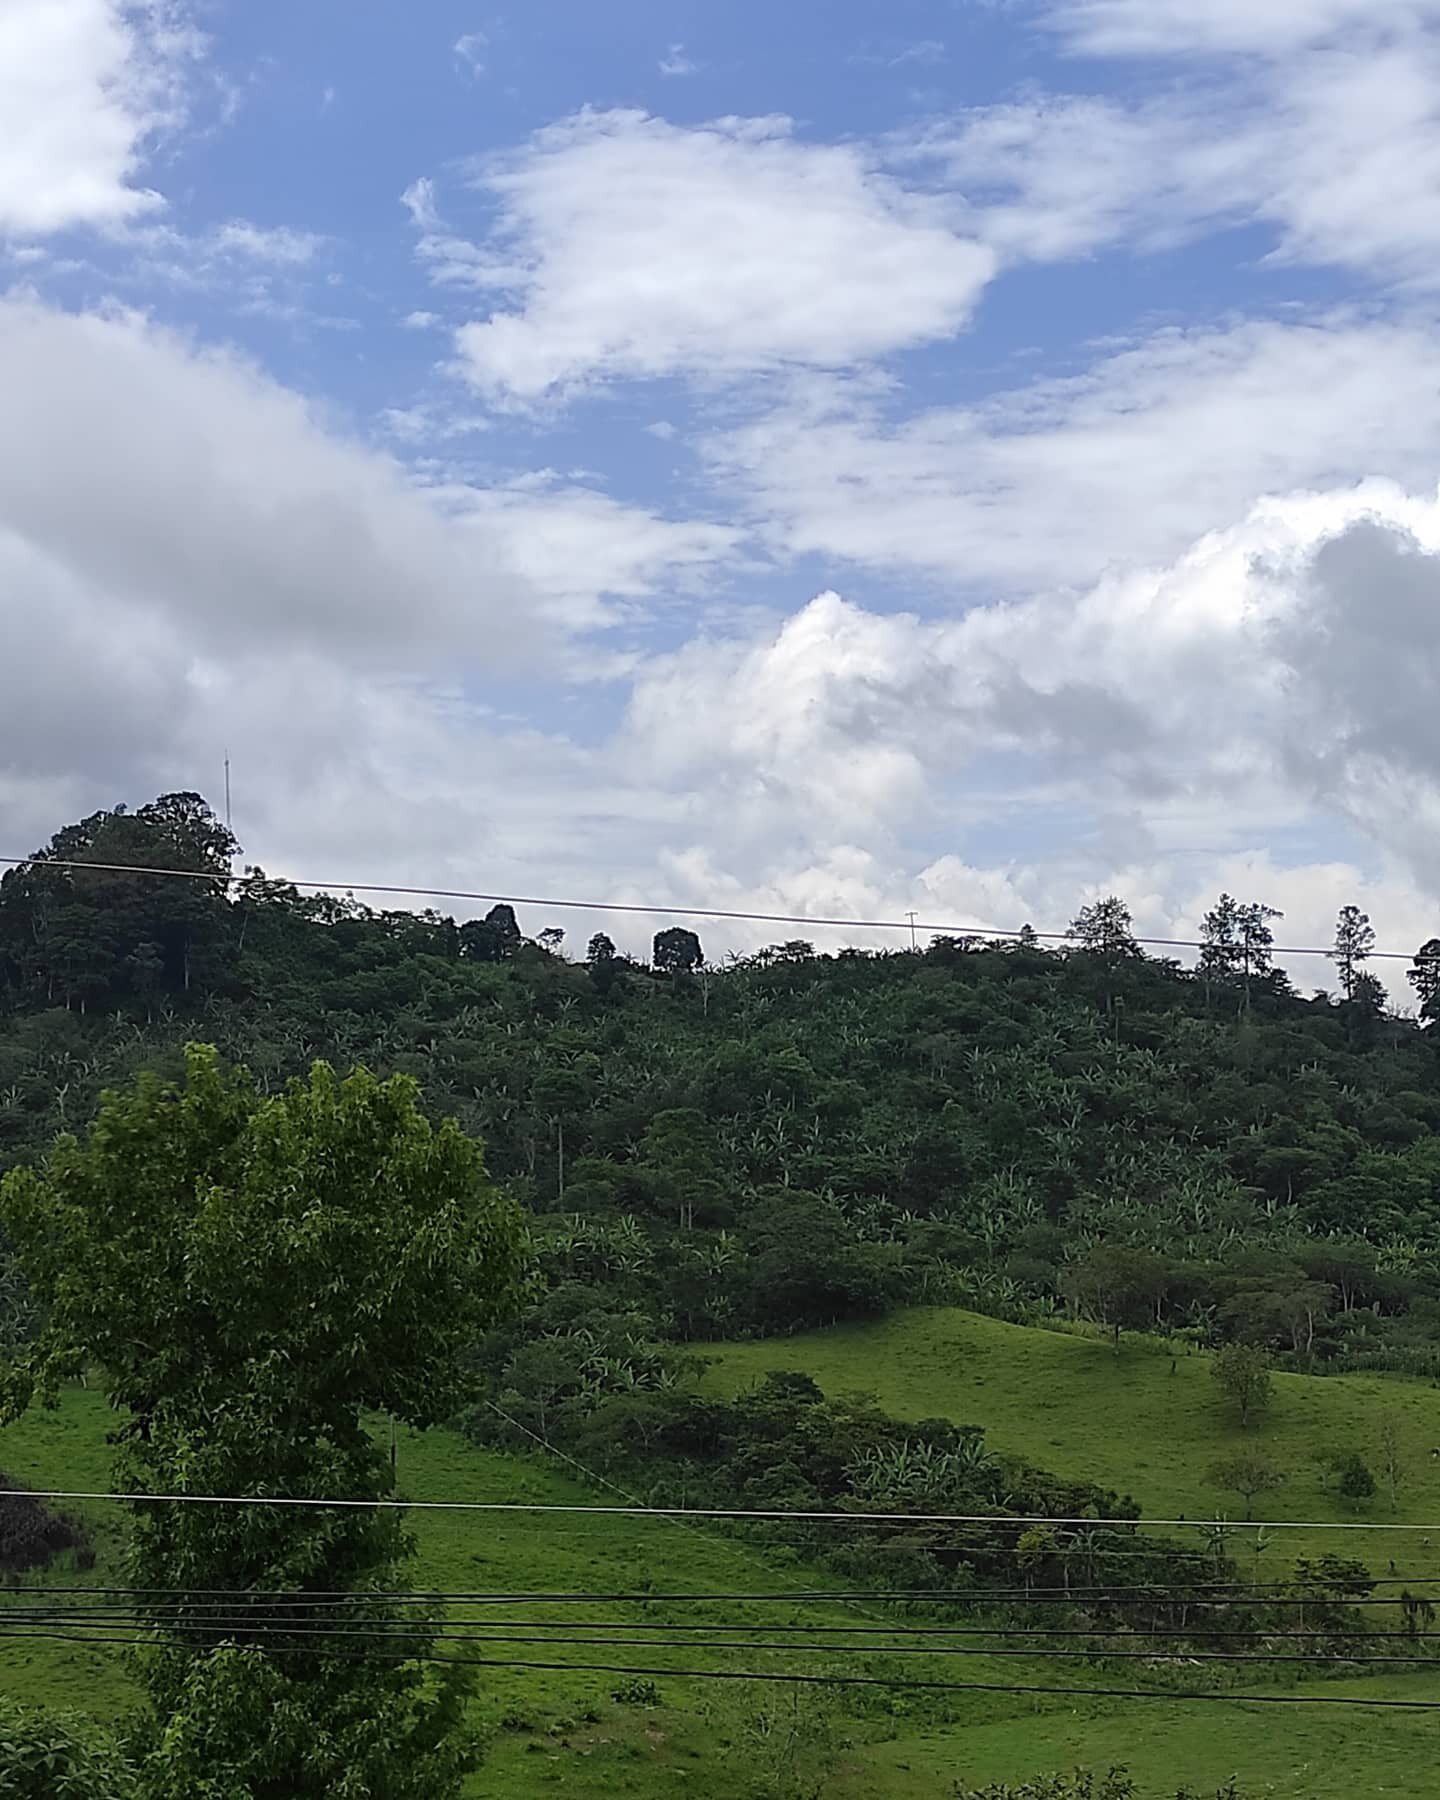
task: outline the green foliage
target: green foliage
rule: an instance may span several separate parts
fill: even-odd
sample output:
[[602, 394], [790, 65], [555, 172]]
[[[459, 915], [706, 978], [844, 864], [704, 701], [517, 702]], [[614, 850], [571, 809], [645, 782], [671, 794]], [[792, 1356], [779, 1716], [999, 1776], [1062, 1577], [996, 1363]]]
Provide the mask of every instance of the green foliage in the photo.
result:
[[1211, 1485], [1239, 1494], [1247, 1511], [1252, 1510], [1257, 1499], [1281, 1487], [1287, 1478], [1285, 1472], [1259, 1450], [1244, 1449], [1216, 1462], [1209, 1472], [1208, 1479]]
[[1333, 955], [1346, 999], [1354, 1001], [1357, 993], [1357, 984], [1363, 976], [1362, 965], [1374, 949], [1376, 937], [1368, 915], [1353, 903], [1342, 906], [1338, 915]]
[[[209, 1047], [189, 1046], [180, 1085], [147, 1075], [107, 1099], [87, 1139], [62, 1138], [42, 1171], [14, 1170], [0, 1186], [0, 1218], [45, 1309], [44, 1325], [7, 1377], [10, 1414], [92, 1363], [101, 1369], [112, 1403], [127, 1412], [115, 1479], [134, 1493], [382, 1497], [392, 1489], [388, 1462], [363, 1425], [371, 1410], [423, 1427], [450, 1415], [468, 1392], [461, 1354], [515, 1300], [524, 1246], [518, 1213], [489, 1186], [478, 1147], [451, 1122], [431, 1128], [408, 1078], [336, 1077], [324, 1063], [269, 1100]], [[142, 1673], [158, 1724], [142, 1768], [148, 1800], [208, 1793], [221, 1800], [323, 1795], [439, 1796], [452, 1792], [472, 1756], [456, 1726], [462, 1682], [429, 1683], [417, 1664], [344, 1660], [304, 1633], [307, 1590], [362, 1592], [381, 1623], [407, 1541], [395, 1511], [164, 1506], [134, 1509], [130, 1563], [135, 1589], [295, 1591], [295, 1641], [246, 1630], [243, 1605], [222, 1625], [157, 1607]], [[405, 1649], [426, 1648], [424, 1619], [406, 1625]]]
[[1370, 1468], [1358, 1453], [1352, 1453], [1345, 1458], [1338, 1471], [1338, 1490], [1341, 1496], [1353, 1505], [1360, 1505], [1372, 1498], [1376, 1490], [1376, 1480]]
[[1139, 1329], [1158, 1324], [1169, 1275], [1164, 1260], [1151, 1252], [1121, 1244], [1094, 1246], [1062, 1272], [1064, 1289], [1085, 1315], [1110, 1329], [1118, 1353], [1123, 1328]]
[[1260, 902], [1240, 903], [1228, 894], [1222, 894], [1213, 909], [1203, 917], [1201, 931], [1202, 947], [1197, 970], [1203, 981], [1242, 985], [1248, 1001], [1254, 982], [1272, 975], [1274, 937], [1269, 921], [1283, 917], [1283, 913]]
[[19, 1707], [0, 1695], [0, 1800], [140, 1800], [135, 1772], [118, 1745], [93, 1724], [76, 1715]]
[[1409, 1471], [1400, 1426], [1394, 1414], [1387, 1414], [1381, 1422], [1378, 1440], [1378, 1466], [1389, 1490], [1392, 1512], [1398, 1507], [1400, 1490], [1405, 1484]]
[[702, 967], [704, 958], [699, 938], [694, 931], [680, 927], [669, 927], [655, 934], [652, 947], [652, 958], [655, 969], [667, 973], [690, 973]]
[[614, 1688], [611, 1697], [617, 1705], [651, 1708], [659, 1706], [661, 1696], [656, 1684], [652, 1679], [632, 1676]]
[[[1086, 1770], [1042, 1776], [1017, 1786], [996, 1783], [979, 1790], [960, 1783], [955, 1790], [957, 1800], [1142, 1800], [1141, 1792], [1124, 1767], [1112, 1767], [1106, 1774], [1098, 1776]], [[1242, 1791], [1233, 1779], [1211, 1791], [1215, 1800], [1246, 1800]], [[1173, 1790], [1173, 1800], [1204, 1800], [1198, 1791], [1183, 1785]]]
[[742, 1718], [737, 1737], [754, 1774], [744, 1791], [748, 1800], [819, 1800], [841, 1747], [835, 1700], [817, 1689], [797, 1686], [770, 1698]]
[[1221, 1392], [1235, 1412], [1242, 1427], [1247, 1428], [1270, 1404], [1274, 1392], [1268, 1357], [1253, 1344], [1234, 1342], [1220, 1347], [1211, 1363], [1211, 1372]]
[[1415, 989], [1421, 1019], [1428, 1028], [1440, 1023], [1440, 938], [1431, 938], [1419, 949], [1406, 977]]
[[[724, 1401], [685, 1386], [674, 1358], [652, 1346], [648, 1362], [632, 1342], [630, 1363], [588, 1355], [593, 1329], [588, 1322], [537, 1340], [559, 1368], [583, 1371], [549, 1407], [546, 1440], [628, 1493], [664, 1505], [682, 1502], [728, 1509], [917, 1514], [881, 1546], [836, 1533], [822, 1522], [788, 1521], [776, 1530], [783, 1550], [829, 1566], [848, 1581], [975, 1593], [990, 1585], [1011, 1589], [1019, 1582], [1053, 1589], [1102, 1581], [1119, 1566], [1131, 1585], [1093, 1605], [1118, 1622], [1128, 1620], [1135, 1583], [1213, 1579], [1215, 1565], [1204, 1550], [1136, 1530], [1134, 1501], [1084, 1481], [1068, 1480], [992, 1451], [979, 1428], [938, 1418], [902, 1423], [861, 1396], [826, 1394], [808, 1374], [773, 1369], [756, 1385]], [[466, 1415], [463, 1427], [481, 1443], [525, 1443], [524, 1414], [505, 1416], [486, 1406]], [[516, 1370], [531, 1367], [536, 1339], [510, 1350], [510, 1333], [501, 1331], [486, 1349], [509, 1411]], [[963, 1530], [926, 1520], [926, 1515], [980, 1515], [981, 1520]], [[1055, 1517], [1058, 1522], [1039, 1531], [1015, 1523], [1013, 1513]], [[1156, 1602], [1149, 1596], [1134, 1603], [1149, 1623]], [[763, 1542], [776, 1533], [757, 1525], [749, 1533]]]
[[[1359, 973], [1351, 1002], [1302, 1001], [1272, 964], [1267, 908], [1222, 897], [1209, 958], [1196, 975], [1139, 953], [1123, 903], [1111, 897], [1081, 910], [1072, 949], [939, 938], [921, 954], [822, 953], [798, 939], [688, 980], [702, 953], [693, 933], [672, 927], [648, 969], [596, 934], [585, 965], [539, 951], [506, 904], [465, 922], [301, 894], [255, 870], [226, 890], [235, 844], [196, 795], [179, 795], [67, 826], [29, 863], [0, 880], [0, 1166], [33, 1159], [53, 1134], [90, 1115], [101, 1089], [148, 1069], [177, 1074], [186, 1037], [204, 1035], [273, 1093], [317, 1056], [417, 1078], [429, 1105], [484, 1139], [494, 1173], [534, 1212], [568, 1212], [597, 1227], [633, 1219], [649, 1250], [644, 1298], [661, 1332], [681, 1338], [791, 1331], [814, 1323], [871, 1316], [904, 1300], [955, 1302], [1021, 1321], [1071, 1309], [1124, 1331], [1144, 1324], [1206, 1343], [1239, 1337], [1288, 1362], [1440, 1372], [1440, 1072], [1428, 1031], [1366, 1011]], [[0, 1244], [0, 1338], [34, 1330], [36, 1308]], [[1139, 1291], [1095, 1266], [1113, 1251], [1153, 1257]], [[101, 869], [113, 860], [215, 872], [192, 883]], [[608, 1311], [635, 1299], [638, 1276], [607, 1272]], [[1362, 1232], [1369, 1268], [1346, 1266]]]
[[1133, 936], [1133, 921], [1129, 908], [1117, 896], [1110, 896], [1082, 907], [1070, 926], [1069, 937], [1083, 950], [1102, 958], [1138, 957], [1141, 951]]

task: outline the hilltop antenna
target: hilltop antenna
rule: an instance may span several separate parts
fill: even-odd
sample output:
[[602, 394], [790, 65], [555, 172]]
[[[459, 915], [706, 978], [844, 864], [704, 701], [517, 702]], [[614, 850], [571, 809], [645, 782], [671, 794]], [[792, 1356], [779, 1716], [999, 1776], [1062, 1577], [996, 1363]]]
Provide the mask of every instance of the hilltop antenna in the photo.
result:
[[917, 913], [912, 910], [907, 913], [909, 923], [912, 951], [917, 948], [916, 933], [916, 925]]
[[231, 767], [229, 754], [227, 750], [224, 761], [224, 791], [225, 823], [228, 831], [231, 826]]

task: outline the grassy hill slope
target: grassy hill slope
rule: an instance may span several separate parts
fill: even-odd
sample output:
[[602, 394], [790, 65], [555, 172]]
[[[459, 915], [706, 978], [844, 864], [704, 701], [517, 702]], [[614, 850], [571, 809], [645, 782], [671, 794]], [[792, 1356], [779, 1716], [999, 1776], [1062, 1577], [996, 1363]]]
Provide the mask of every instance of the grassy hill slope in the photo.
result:
[[[1107, 1339], [1016, 1326], [954, 1308], [922, 1308], [871, 1324], [850, 1325], [777, 1339], [699, 1347], [713, 1362], [706, 1379], [718, 1391], [733, 1392], [772, 1369], [804, 1370], [829, 1392], [864, 1391], [901, 1418], [946, 1417], [983, 1426], [996, 1450], [1134, 1495], [1148, 1516], [1191, 1519], [1241, 1515], [1238, 1500], [1205, 1479], [1215, 1460], [1244, 1446], [1257, 1446], [1288, 1474], [1285, 1485], [1262, 1501], [1265, 1518], [1382, 1526], [1440, 1521], [1440, 1391], [1425, 1382], [1387, 1376], [1313, 1377], [1276, 1373], [1273, 1400], [1265, 1419], [1243, 1433], [1224, 1407], [1205, 1353], [1187, 1354], [1158, 1339], [1128, 1337], [1117, 1358]], [[1361, 1557], [1381, 1576], [1393, 1560], [1402, 1575], [1440, 1576], [1440, 1530], [1431, 1548], [1428, 1533], [1350, 1530], [1288, 1533], [1265, 1553], [1268, 1574], [1277, 1575], [1298, 1555], [1336, 1551]], [[1324, 1450], [1357, 1450], [1375, 1471], [1381, 1490], [1359, 1513], [1340, 1500], [1315, 1457]], [[1394, 1510], [1380, 1472], [1380, 1431], [1386, 1418], [1395, 1422], [1405, 1474]]]
[[[934, 1696], [847, 1690], [836, 1698], [833, 1729], [848, 1746], [822, 1791], [833, 1800], [856, 1800], [881, 1790], [892, 1800], [945, 1800], [956, 1779], [1010, 1778], [1063, 1764], [1129, 1761], [1140, 1775], [1218, 1782], [1236, 1769], [1277, 1800], [1349, 1800], [1362, 1769], [1377, 1791], [1418, 1800], [1431, 1791], [1427, 1752], [1434, 1716], [1223, 1703], [1190, 1705], [1159, 1699], [1125, 1702], [977, 1693]], [[758, 1715], [785, 1718], [794, 1690], [661, 1676], [658, 1708], [620, 1706], [610, 1696], [620, 1678], [603, 1672], [492, 1669], [482, 1671], [479, 1714], [497, 1731], [489, 1762], [473, 1782], [476, 1796], [530, 1795], [539, 1789], [583, 1800], [624, 1793], [645, 1800], [682, 1792], [707, 1800], [784, 1792], [764, 1785], [752, 1752]], [[415, 1515], [419, 1583], [452, 1592], [772, 1593], [834, 1584], [805, 1567], [765, 1557], [750, 1546], [679, 1524], [604, 1516], [423, 1513]], [[619, 1646], [627, 1626], [723, 1619], [759, 1636], [767, 1625], [873, 1625], [874, 1612], [841, 1604], [733, 1602], [720, 1611], [694, 1603], [633, 1600], [623, 1605], [494, 1607], [485, 1616], [516, 1621], [515, 1633], [541, 1635], [536, 1620], [617, 1619], [595, 1649], [522, 1644], [461, 1646], [484, 1657], [656, 1666], [897, 1673], [897, 1664], [856, 1653], [819, 1660], [790, 1654]], [[595, 1505], [606, 1497], [534, 1460], [481, 1451], [451, 1433], [403, 1434], [398, 1448], [401, 1485], [415, 1499], [497, 1499]], [[107, 1407], [94, 1393], [70, 1393], [56, 1412], [36, 1412], [0, 1434], [0, 1466], [36, 1485], [99, 1490], [107, 1486]], [[0, 1644], [0, 1684], [17, 1696], [113, 1716], [132, 1696], [121, 1652], [32, 1639]], [[1117, 1677], [1090, 1667], [926, 1654], [897, 1660], [902, 1675], [915, 1680], [1143, 1686], [1133, 1664]], [[52, 1581], [114, 1581], [120, 1544], [113, 1505], [79, 1503], [96, 1534], [97, 1564], [89, 1575], [60, 1570]], [[1431, 1677], [1326, 1684], [1324, 1694], [1434, 1696]], [[766, 1349], [799, 1351], [805, 1339]]]
[[[802, 1625], [851, 1628], [885, 1620], [870, 1608], [805, 1601], [705, 1603], [639, 1599], [592, 1605], [457, 1602], [451, 1613], [472, 1628], [543, 1640], [548, 1622], [595, 1641], [583, 1647], [544, 1641], [454, 1645], [454, 1651], [503, 1663], [524, 1660], [578, 1665], [562, 1671], [495, 1666], [482, 1671], [479, 1714], [498, 1736], [474, 1791], [530, 1793], [538, 1779], [567, 1796], [694, 1794], [732, 1800], [748, 1728], [760, 1711], [794, 1690], [661, 1676], [656, 1709], [616, 1705], [611, 1693], [625, 1678], [579, 1665], [608, 1662], [662, 1669], [758, 1669], [904, 1676], [915, 1681], [1033, 1682], [1060, 1687], [1087, 1682], [1085, 1670], [972, 1655], [917, 1655], [891, 1661], [838, 1649], [821, 1660], [789, 1652], [676, 1648], [647, 1641], [672, 1635], [661, 1626], [722, 1622], [742, 1626], [741, 1638], [763, 1637], [768, 1627]], [[414, 1515], [417, 1585], [456, 1594], [772, 1594], [835, 1586], [833, 1579], [797, 1564], [779, 1565], [743, 1543], [676, 1522], [601, 1515], [420, 1512]], [[415, 1500], [469, 1500], [595, 1506], [609, 1498], [533, 1459], [480, 1450], [451, 1432], [403, 1433], [397, 1449], [401, 1486]], [[104, 1435], [113, 1418], [100, 1395], [71, 1391], [55, 1411], [38, 1410], [0, 1433], [0, 1466], [22, 1482], [65, 1490], [104, 1491], [110, 1484]], [[14, 1696], [114, 1717], [134, 1699], [122, 1650], [32, 1638], [0, 1643], [0, 1683]], [[871, 1740], [892, 1738], [905, 1720], [937, 1728], [954, 1718], [1001, 1725], [1035, 1703], [1002, 1694], [892, 1695], [847, 1692], [836, 1721], [841, 1736], [858, 1746], [851, 1756], [863, 1792]], [[120, 1529], [114, 1502], [71, 1502], [93, 1531], [98, 1558], [90, 1573], [62, 1565], [47, 1580], [97, 1585], [120, 1580]], [[943, 1792], [923, 1782], [917, 1794]], [[606, 1624], [584, 1632], [585, 1619]]]

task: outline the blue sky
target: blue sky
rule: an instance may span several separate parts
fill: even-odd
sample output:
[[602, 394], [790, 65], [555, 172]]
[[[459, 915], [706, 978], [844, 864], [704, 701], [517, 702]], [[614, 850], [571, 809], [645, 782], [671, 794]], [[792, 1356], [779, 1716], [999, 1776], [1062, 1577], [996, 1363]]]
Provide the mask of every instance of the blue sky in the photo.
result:
[[0, 372], [11, 400], [0, 428], [0, 835], [22, 850], [79, 811], [182, 784], [214, 791], [228, 749], [247, 852], [286, 873], [771, 910], [1061, 927], [1083, 900], [1114, 888], [1157, 935], [1188, 931], [1220, 886], [1284, 907], [1287, 937], [1325, 940], [1336, 905], [1357, 898], [1401, 948], [1433, 934], [1440, 905], [1439, 546], [1440, 0], [990, 0], [522, 8], [325, 0], [7, 0], [0, 33]]

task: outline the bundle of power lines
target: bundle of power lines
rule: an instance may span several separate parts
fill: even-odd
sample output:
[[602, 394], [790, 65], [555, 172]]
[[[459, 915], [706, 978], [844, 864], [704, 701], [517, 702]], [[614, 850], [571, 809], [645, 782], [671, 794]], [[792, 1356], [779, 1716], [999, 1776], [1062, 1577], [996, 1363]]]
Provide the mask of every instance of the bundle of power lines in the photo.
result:
[[[1440, 1576], [1421, 1573], [1364, 1579], [1359, 1592], [1297, 1592], [1292, 1582], [1203, 1580], [993, 1588], [796, 1589], [741, 1592], [314, 1592], [23, 1584], [0, 1598], [0, 1641], [48, 1640], [97, 1647], [174, 1643], [254, 1646], [268, 1655], [433, 1663], [651, 1680], [748, 1682], [954, 1694], [966, 1692], [1118, 1699], [1440, 1710], [1440, 1698], [1418, 1698], [1169, 1685], [1178, 1671], [1203, 1672], [1212, 1679], [1292, 1665], [1333, 1674], [1430, 1669], [1440, 1662], [1440, 1632], [1419, 1628], [1434, 1618]], [[540, 1504], [520, 1502], [326, 1500], [282, 1497], [112, 1494], [4, 1489], [38, 1499], [238, 1507], [392, 1507], [544, 1517], [551, 1526], [589, 1516], [681, 1523], [720, 1520], [843, 1524], [875, 1529], [1027, 1523], [997, 1515], [859, 1514]], [[1156, 1685], [1120, 1687], [1013, 1679], [960, 1679], [969, 1658], [1037, 1666], [1142, 1664]], [[1407, 1628], [1344, 1632], [1314, 1611], [1319, 1606], [1407, 1608]], [[858, 1624], [775, 1618], [774, 1611], [861, 1605], [869, 1622], [877, 1605], [908, 1609], [903, 1619]], [[1359, 1530], [1427, 1536], [1440, 1528], [1424, 1525], [1252, 1520], [1255, 1530]], [[1186, 1613], [1184, 1625], [1101, 1623], [1096, 1610], [1116, 1602]], [[993, 1606], [1031, 1610], [1039, 1624], [979, 1624], [972, 1614]], [[1225, 1622], [1249, 1605], [1286, 1620], [1266, 1628]], [[1136, 1529], [1135, 1520], [1043, 1520], [1045, 1524]], [[927, 1622], [961, 1607], [964, 1623]], [[1204, 1521], [1147, 1521], [1213, 1531]], [[911, 1675], [917, 1656], [940, 1674]], [[737, 1609], [770, 1611], [770, 1618], [734, 1617]], [[1094, 1565], [1095, 1551], [1063, 1550]], [[1052, 1624], [1055, 1612], [1089, 1622]]]
[[[83, 1646], [133, 1648], [166, 1640], [202, 1647], [251, 1646], [273, 1655], [442, 1664], [685, 1681], [746, 1681], [951, 1694], [965, 1692], [1152, 1700], [1440, 1710], [1440, 1700], [1168, 1686], [1147, 1688], [913, 1677], [895, 1671], [903, 1658], [921, 1657], [953, 1667], [967, 1659], [1018, 1659], [1030, 1664], [1140, 1662], [1156, 1673], [1203, 1669], [1223, 1673], [1293, 1664], [1342, 1673], [1381, 1668], [1415, 1671], [1434, 1666], [1440, 1633], [1389, 1630], [1365, 1633], [1382, 1651], [1331, 1648], [1326, 1628], [1261, 1630], [1213, 1628], [1107, 1630], [1104, 1626], [916, 1625], [867, 1626], [679, 1617], [676, 1608], [822, 1605], [851, 1599], [974, 1606], [977, 1596], [957, 1597], [950, 1589], [851, 1594], [834, 1591], [682, 1594], [496, 1593], [259, 1594], [250, 1589], [131, 1594], [119, 1589], [25, 1586], [0, 1603], [0, 1640], [48, 1640]], [[1218, 1596], [1196, 1588], [1149, 1590], [1196, 1607], [1264, 1598], [1265, 1605], [1305, 1606], [1305, 1599], [1227, 1588]], [[735, 1655], [811, 1662], [809, 1668], [734, 1667]], [[660, 1651], [704, 1655], [704, 1665], [652, 1660]], [[628, 1613], [574, 1617], [621, 1605]], [[630, 1609], [667, 1615], [636, 1620]], [[541, 1616], [563, 1608], [571, 1617]], [[629, 1650], [641, 1659], [614, 1660]]]

